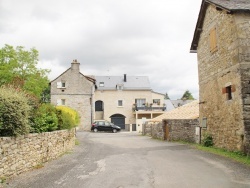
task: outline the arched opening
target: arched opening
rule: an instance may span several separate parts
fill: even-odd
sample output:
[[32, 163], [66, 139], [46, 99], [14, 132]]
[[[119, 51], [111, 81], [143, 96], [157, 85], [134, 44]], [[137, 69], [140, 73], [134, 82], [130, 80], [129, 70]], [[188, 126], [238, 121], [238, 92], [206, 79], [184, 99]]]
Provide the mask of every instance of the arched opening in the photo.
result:
[[114, 115], [110, 116], [111, 120], [111, 122], [120, 127], [122, 128], [120, 129], [125, 129], [125, 119], [126, 117], [124, 115], [120, 114], [112, 114]]
[[95, 111], [103, 111], [104, 110], [103, 107], [103, 101], [99, 101], [101, 100], [95, 102]]

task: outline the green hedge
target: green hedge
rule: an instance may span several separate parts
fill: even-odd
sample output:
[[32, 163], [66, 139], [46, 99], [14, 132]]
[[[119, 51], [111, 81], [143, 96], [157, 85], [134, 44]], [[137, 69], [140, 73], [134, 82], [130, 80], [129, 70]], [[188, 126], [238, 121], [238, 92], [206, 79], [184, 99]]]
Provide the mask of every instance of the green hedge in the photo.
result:
[[50, 104], [42, 104], [37, 110], [35, 114], [33, 115], [35, 116], [33, 120], [33, 122], [31, 126], [31, 132], [37, 132], [35, 133], [46, 132], [50, 132], [58, 129], [58, 120], [56, 112], [56, 108]]
[[0, 87], [0, 136], [17, 136], [26, 134], [31, 132], [34, 133], [48, 132], [56, 130], [69, 129], [76, 127], [80, 120], [78, 113], [74, 110], [68, 107], [62, 106], [55, 107], [50, 104], [39, 104], [37, 97], [26, 93], [19, 89], [14, 88], [9, 86], [10, 87]]
[[61, 129], [70, 129], [75, 127], [79, 124], [80, 120], [79, 116], [77, 111], [76, 111], [71, 108], [64, 106], [58, 106], [56, 107], [57, 111], [58, 123], [58, 128]]
[[29, 133], [30, 129], [29, 122], [29, 116], [31, 108], [27, 97], [25, 93], [17, 89], [10, 87], [0, 87], [0, 136], [16, 136], [25, 134]]

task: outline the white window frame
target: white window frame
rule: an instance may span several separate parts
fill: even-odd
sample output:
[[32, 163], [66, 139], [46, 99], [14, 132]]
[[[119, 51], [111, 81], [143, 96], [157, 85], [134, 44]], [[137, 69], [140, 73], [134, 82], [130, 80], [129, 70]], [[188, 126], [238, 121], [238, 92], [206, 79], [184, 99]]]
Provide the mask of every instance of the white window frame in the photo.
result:
[[[60, 82], [57, 82], [57, 88], [66, 88], [66, 82], [64, 81]], [[63, 87], [63, 85], [64, 85], [64, 86]]]
[[118, 104], [117, 102], [118, 107], [123, 107], [123, 100], [118, 100]]
[[104, 82], [99, 82], [99, 87], [104, 87]]

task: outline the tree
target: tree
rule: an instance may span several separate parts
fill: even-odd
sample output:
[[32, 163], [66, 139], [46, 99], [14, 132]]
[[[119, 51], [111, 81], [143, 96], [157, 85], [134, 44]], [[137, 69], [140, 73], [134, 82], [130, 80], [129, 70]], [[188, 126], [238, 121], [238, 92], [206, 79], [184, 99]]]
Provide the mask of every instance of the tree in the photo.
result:
[[164, 97], [164, 99], [170, 99], [167, 92], [166, 93]]
[[34, 48], [29, 49], [31, 50], [26, 50], [21, 46], [14, 47], [9, 45], [5, 45], [4, 47], [0, 49], [0, 86], [5, 85], [13, 85], [22, 88], [22, 89], [31, 93], [40, 98], [43, 91], [47, 88], [49, 81], [47, 75], [50, 71], [46, 69], [41, 69], [37, 68], [39, 52]]
[[194, 98], [190, 92], [188, 91], [190, 90], [186, 90], [181, 99], [184, 100], [194, 100]]

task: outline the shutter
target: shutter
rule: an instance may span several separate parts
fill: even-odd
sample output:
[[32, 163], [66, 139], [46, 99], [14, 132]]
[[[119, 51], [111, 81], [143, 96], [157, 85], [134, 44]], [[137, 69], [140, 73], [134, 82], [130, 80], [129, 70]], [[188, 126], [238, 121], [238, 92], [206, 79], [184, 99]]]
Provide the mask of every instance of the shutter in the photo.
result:
[[237, 86], [233, 85], [231, 87], [231, 92], [235, 92], [236, 91], [236, 87]]
[[222, 94], [228, 93], [227, 92], [226, 87], [222, 88]]
[[57, 88], [61, 88], [61, 82], [57, 82]]
[[216, 51], [217, 47], [216, 34], [216, 28], [212, 28], [210, 31], [210, 35], [209, 33], [210, 37], [209, 35], [210, 43], [210, 51], [212, 52]]
[[57, 99], [57, 105], [61, 105], [61, 99]]

